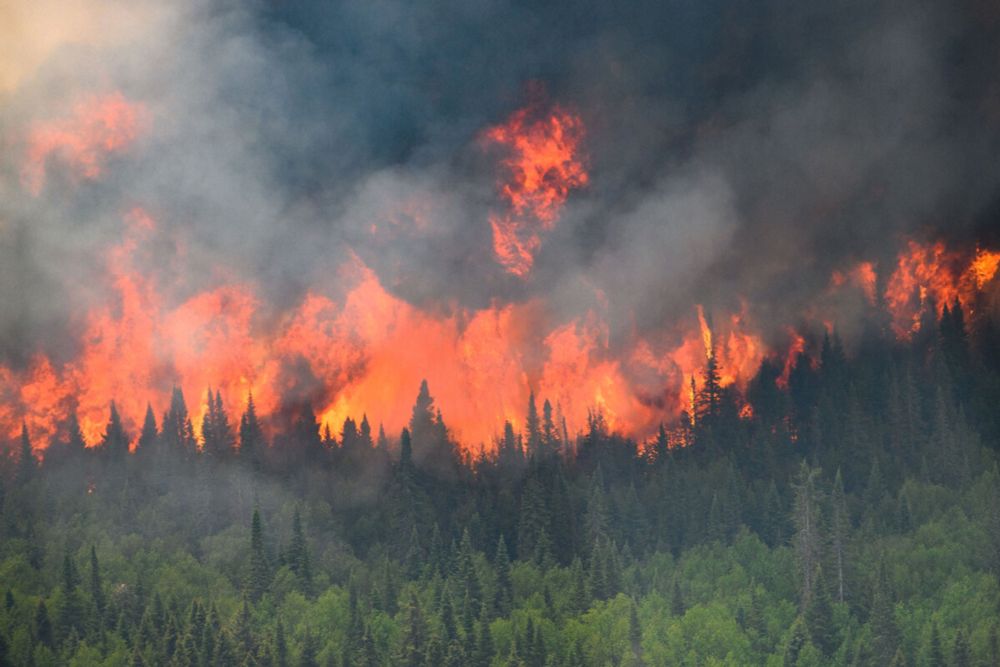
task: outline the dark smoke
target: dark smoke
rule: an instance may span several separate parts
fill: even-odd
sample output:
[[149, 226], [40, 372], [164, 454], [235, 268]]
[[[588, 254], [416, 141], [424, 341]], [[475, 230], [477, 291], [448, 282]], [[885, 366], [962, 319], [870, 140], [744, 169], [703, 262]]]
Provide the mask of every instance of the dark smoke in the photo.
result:
[[[890, 259], [904, 235], [995, 238], [1000, 185], [1000, 12], [984, 1], [751, 2], [744, 0], [612, 3], [394, 2], [188, 2], [136, 4], [127, 39], [61, 46], [0, 96], [0, 127], [6, 147], [0, 160], [0, 354], [6, 363], [23, 363], [37, 343], [59, 354], [72, 304], [101, 297], [86, 287], [101, 264], [100, 250], [120, 235], [122, 214], [137, 204], [190, 240], [177, 297], [220, 279], [218, 267], [261, 285], [267, 303], [288, 306], [310, 285], [336, 296], [335, 268], [354, 251], [400, 296], [429, 309], [543, 295], [557, 317], [574, 315], [592, 302], [594, 287], [608, 296], [613, 339], [628, 329], [659, 331], [698, 301], [731, 309], [746, 296], [762, 322], [792, 322], [840, 265], [861, 259]], [[493, 165], [485, 159], [477, 135], [525, 102], [527, 86], [538, 85], [585, 120], [591, 185], [574, 195], [527, 283], [506, 275], [492, 259], [487, 213], [496, 202]], [[77, 183], [50, 163], [46, 187], [36, 199], [20, 185], [21, 137], [33, 121], [66, 114], [76, 95], [115, 89], [147, 106], [151, 125], [129, 152], [112, 160], [100, 181]], [[393, 235], [372, 236], [369, 227], [410, 208], [422, 201], [429, 225], [401, 225]]]

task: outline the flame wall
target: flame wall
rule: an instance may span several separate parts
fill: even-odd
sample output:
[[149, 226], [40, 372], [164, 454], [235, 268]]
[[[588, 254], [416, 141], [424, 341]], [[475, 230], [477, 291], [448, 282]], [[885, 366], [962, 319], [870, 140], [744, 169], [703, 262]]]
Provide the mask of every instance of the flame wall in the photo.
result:
[[724, 384], [743, 388], [765, 358], [775, 359], [784, 385], [800, 352], [814, 356], [819, 334], [834, 327], [850, 341], [868, 319], [885, 312], [889, 334], [910, 339], [930, 314], [958, 301], [967, 314], [982, 313], [997, 285], [1000, 117], [996, 91], [1000, 15], [985, 3], [930, 2], [914, 13], [886, 0], [834, 10], [819, 1], [785, 5], [714, 0], [682, 12], [667, 2], [603, 8], [568, 21], [559, 2], [529, 9], [514, 4], [388, 3], [335, 7], [319, 2], [254, 5], [186, 0], [169, 3], [39, 3], [3, 11], [0, 29], [0, 433], [11, 437], [25, 420], [42, 448], [74, 408], [91, 444], [100, 437], [110, 400], [116, 400], [133, 432], [148, 402], [161, 413], [174, 385], [182, 387], [198, 422], [206, 389], [219, 389], [235, 416], [252, 388], [259, 408], [277, 424], [284, 409], [308, 401], [330, 426], [365, 413], [392, 433], [406, 422], [420, 380], [426, 377], [449, 426], [465, 444], [488, 443], [505, 419], [521, 423], [530, 392], [557, 405], [573, 431], [585, 425], [587, 410], [599, 405], [613, 427], [641, 438], [690, 406], [709, 352], [716, 357]]

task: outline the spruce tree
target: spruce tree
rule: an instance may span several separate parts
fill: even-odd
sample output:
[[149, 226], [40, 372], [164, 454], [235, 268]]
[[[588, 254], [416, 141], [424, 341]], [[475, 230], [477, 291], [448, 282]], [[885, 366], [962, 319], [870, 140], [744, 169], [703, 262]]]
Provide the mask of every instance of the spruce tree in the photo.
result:
[[541, 423], [538, 414], [534, 391], [531, 391], [529, 397], [525, 427], [527, 434], [527, 453], [529, 457], [540, 457], [543, 453], [543, 443]]
[[968, 639], [962, 629], [959, 629], [955, 637], [952, 655], [952, 667], [970, 667], [972, 663], [971, 654], [971, 650]]
[[829, 593], [820, 568], [818, 567], [814, 578], [815, 584], [814, 592], [806, 609], [803, 617], [813, 644], [826, 656], [831, 656], [838, 646], [837, 638], [834, 626], [833, 613]]
[[255, 508], [253, 513], [251, 531], [249, 568], [247, 584], [247, 590], [251, 599], [256, 602], [260, 599], [267, 590], [270, 583], [270, 570], [265, 551], [262, 524], [259, 509]]
[[34, 638], [36, 642], [50, 648], [54, 648], [54, 638], [52, 625], [44, 599], [40, 599], [35, 609], [34, 626]]
[[239, 455], [242, 460], [251, 466], [252, 470], [259, 473], [262, 469], [266, 452], [266, 443], [256, 410], [252, 392], [249, 392], [247, 400], [247, 407], [240, 420], [239, 435]]
[[29, 483], [35, 476], [37, 468], [37, 460], [34, 454], [26, 423], [22, 422], [20, 441], [20, 446], [16, 479], [17, 485], [23, 485]]
[[147, 407], [139, 438], [137, 442], [137, 453], [145, 455], [152, 453], [156, 446], [158, 435], [156, 420], [151, 404], [147, 403]]
[[91, 545], [90, 558], [90, 593], [99, 617], [103, 618], [106, 608], [106, 600], [102, 582], [98, 560], [95, 547]]
[[301, 591], [308, 596], [312, 591], [312, 575], [307, 543], [303, 532], [299, 508], [296, 507], [293, 517], [293, 524], [292, 537], [287, 556], [288, 565], [297, 578]]
[[876, 574], [872, 605], [869, 616], [872, 638], [872, 650], [874, 658], [885, 665], [890, 661], [900, 643], [900, 635], [894, 614], [894, 601], [884, 561], [880, 561]]
[[937, 623], [932, 621], [928, 653], [928, 659], [927, 663], [928, 667], [947, 667], [944, 657]]

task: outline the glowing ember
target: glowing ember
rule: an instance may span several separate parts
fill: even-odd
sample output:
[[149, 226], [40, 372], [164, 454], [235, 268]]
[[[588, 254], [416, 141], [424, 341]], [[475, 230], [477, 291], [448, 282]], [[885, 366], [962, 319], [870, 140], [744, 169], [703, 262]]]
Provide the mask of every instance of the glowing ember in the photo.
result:
[[54, 157], [70, 167], [78, 178], [93, 180], [101, 175], [107, 156], [125, 151], [138, 135], [143, 114], [142, 107], [130, 102], [117, 92], [106, 96], [89, 98], [76, 104], [71, 117], [34, 125], [28, 135], [25, 162], [21, 175], [22, 185], [33, 194], [38, 195], [44, 186], [47, 162]]

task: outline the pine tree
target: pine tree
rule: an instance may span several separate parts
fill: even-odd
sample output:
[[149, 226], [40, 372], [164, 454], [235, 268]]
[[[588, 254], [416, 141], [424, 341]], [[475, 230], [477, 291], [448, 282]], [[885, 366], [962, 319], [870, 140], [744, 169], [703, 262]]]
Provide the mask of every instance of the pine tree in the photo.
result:
[[244, 595], [241, 607], [234, 620], [231, 631], [231, 637], [233, 641], [233, 651], [238, 663], [242, 663], [255, 654], [257, 647], [253, 629], [249, 601]]
[[206, 415], [202, 423], [202, 434], [203, 450], [205, 454], [219, 461], [227, 457], [233, 452], [235, 439], [221, 395], [218, 389], [214, 394], [210, 388], [206, 396], [207, 410]]
[[880, 561], [876, 575], [872, 605], [869, 616], [872, 636], [872, 650], [874, 658], [883, 664], [887, 664], [891, 659], [900, 643], [900, 634], [894, 618], [894, 602], [884, 561]]
[[276, 625], [274, 643], [274, 659], [275, 667], [288, 667], [288, 649], [283, 624], [279, 616]]
[[561, 447], [560, 438], [557, 427], [553, 419], [553, 409], [551, 403], [546, 399], [543, 404], [541, 435], [541, 441], [545, 450], [552, 453], [558, 453]]
[[54, 648], [54, 641], [52, 625], [44, 599], [40, 599], [36, 607], [34, 622], [34, 638], [36, 642], [50, 648]]
[[86, 449], [86, 442], [81, 428], [76, 410], [73, 410], [69, 415], [66, 426], [67, 438], [67, 446], [69, 455], [72, 459], [76, 460], [83, 455]]
[[784, 655], [783, 665], [786, 667], [794, 667], [798, 662], [800, 654], [808, 641], [808, 632], [801, 617], [798, 617], [792, 625], [786, 645]]
[[806, 609], [803, 618], [813, 644], [826, 656], [832, 656], [838, 645], [837, 637], [835, 632], [833, 614], [829, 593], [822, 575], [822, 569], [818, 567], [814, 580], [814, 592]]
[[944, 657], [938, 627], [936, 622], [932, 622], [928, 654], [928, 667], [946, 667], [946, 663]]
[[254, 601], [259, 601], [270, 585], [270, 570], [264, 547], [262, 523], [259, 510], [255, 508], [252, 519], [250, 551], [250, 558], [247, 588], [250, 598]]
[[129, 453], [129, 438], [126, 433], [114, 401], [111, 401], [110, 408], [109, 420], [104, 433], [101, 444], [101, 451], [112, 460], [121, 460]]
[[319, 650], [316, 637], [312, 634], [311, 630], [307, 627], [304, 634], [298, 663], [298, 667], [320, 667], [317, 658]]
[[952, 655], [952, 667], [970, 667], [972, 663], [971, 658], [971, 650], [968, 639], [962, 629], [959, 629], [955, 637]]
[[529, 397], [525, 427], [527, 434], [527, 453], [529, 457], [540, 457], [543, 453], [543, 446], [542, 431], [536, 403], [534, 391], [531, 391]]
[[83, 629], [84, 605], [79, 591], [80, 577], [75, 565], [68, 551], [63, 558], [62, 579], [62, 597], [57, 608], [58, 634], [63, 641], [75, 633], [79, 633]]
[[491, 664], [494, 653], [494, 648], [489, 623], [486, 619], [482, 619], [479, 625], [479, 630], [476, 647], [475, 665], [478, 667], [487, 667]]
[[403, 636], [398, 658], [398, 664], [402, 667], [422, 667], [424, 663], [424, 653], [427, 639], [425, 622], [415, 593], [412, 593], [406, 606], [403, 627]]
[[312, 590], [312, 575], [307, 543], [303, 531], [299, 509], [296, 507], [293, 518], [293, 526], [291, 543], [288, 550], [287, 559], [289, 567], [297, 577], [301, 591], [306, 595], [310, 595]]
[[817, 484], [819, 471], [810, 467], [803, 461], [800, 466], [794, 485], [794, 502], [793, 519], [795, 526], [794, 545], [801, 583], [800, 595], [801, 607], [806, 608], [810, 602], [814, 587], [814, 575], [819, 564], [821, 539], [819, 515], [820, 493]]
[[530, 477], [525, 485], [520, 504], [518, 534], [518, 555], [521, 560], [533, 560], [536, 554], [537, 548], [542, 535], [550, 524], [550, 518], [541, 485], [534, 477]]
[[266, 443], [260, 423], [257, 416], [252, 391], [248, 396], [246, 409], [240, 420], [239, 435], [239, 454], [241, 459], [249, 464], [254, 471], [260, 472], [263, 466], [266, 449]]
[[501, 535], [498, 542], [494, 564], [494, 569], [496, 576], [496, 592], [495, 609], [498, 616], [508, 616], [512, 607], [512, 586], [509, 556], [503, 536]]
[[457, 574], [463, 587], [462, 592], [463, 596], [469, 600], [472, 605], [479, 606], [481, 599], [481, 588], [474, 562], [474, 549], [472, 545], [470, 533], [467, 527], [463, 531], [459, 547], [457, 561]]
[[673, 587], [671, 601], [671, 614], [675, 617], [680, 617], [684, 615], [686, 608], [679, 581], [679, 579], [675, 577], [673, 584]]
[[26, 484], [34, 478], [37, 468], [37, 460], [34, 454], [26, 423], [22, 421], [22, 426], [20, 440], [20, 446], [16, 479], [17, 484], [22, 485]]
[[590, 606], [591, 598], [587, 589], [587, 584], [584, 569], [582, 563], [578, 557], [574, 557], [570, 567], [571, 585], [572, 586], [570, 596], [571, 608], [574, 614], [583, 614]]
[[170, 405], [162, 421], [161, 436], [168, 451], [187, 456], [193, 455], [198, 449], [193, 427], [182, 391], [179, 387], [174, 387], [171, 396]]
[[90, 555], [90, 594], [99, 616], [103, 618], [106, 608], [106, 600], [102, 582], [98, 560], [95, 547], [92, 545]]
[[669, 442], [664, 424], [660, 422], [657, 433], [656, 439], [653, 445], [653, 460], [656, 465], [660, 467], [665, 466], [669, 458]]
[[149, 454], [155, 449], [158, 436], [158, 431], [155, 416], [151, 404], [147, 403], [147, 407], [142, 427], [139, 438], [137, 442], [137, 453], [144, 454]]
[[634, 599], [630, 605], [629, 624], [629, 643], [635, 665], [643, 665], [642, 628], [638, 616], [638, 610]]
[[842, 477], [838, 468], [835, 478], [830, 501], [830, 547], [836, 578], [836, 598], [839, 603], [845, 602], [846, 589], [845, 578], [847, 542], [850, 526]]

